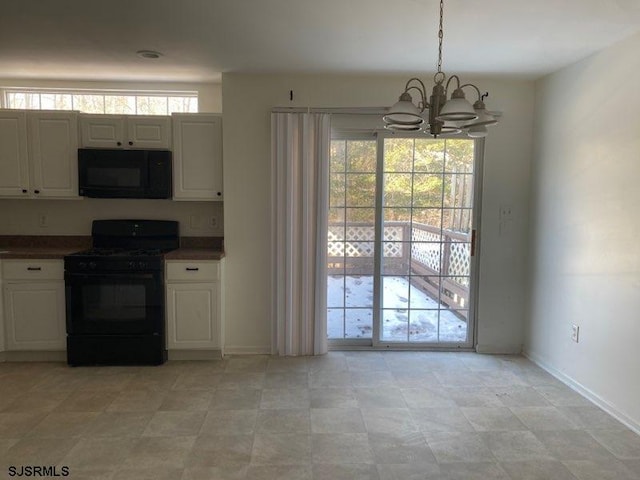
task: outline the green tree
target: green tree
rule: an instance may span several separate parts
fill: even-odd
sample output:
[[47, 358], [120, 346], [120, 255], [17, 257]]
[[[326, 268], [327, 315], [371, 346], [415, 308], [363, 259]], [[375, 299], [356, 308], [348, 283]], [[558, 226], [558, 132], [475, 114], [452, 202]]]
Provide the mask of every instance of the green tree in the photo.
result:
[[[472, 140], [462, 139], [394, 138], [384, 139], [384, 190], [383, 201], [385, 221], [414, 221], [440, 227], [442, 214], [440, 207], [458, 207], [469, 202], [471, 184], [470, 180], [473, 167], [473, 152], [474, 144]], [[330, 222], [340, 222], [345, 220], [344, 207], [352, 207], [346, 215], [350, 222], [372, 222], [372, 214], [369, 208], [374, 206], [376, 186], [376, 140], [335, 140], [331, 142], [330, 175]], [[413, 218], [409, 213], [413, 210]]]

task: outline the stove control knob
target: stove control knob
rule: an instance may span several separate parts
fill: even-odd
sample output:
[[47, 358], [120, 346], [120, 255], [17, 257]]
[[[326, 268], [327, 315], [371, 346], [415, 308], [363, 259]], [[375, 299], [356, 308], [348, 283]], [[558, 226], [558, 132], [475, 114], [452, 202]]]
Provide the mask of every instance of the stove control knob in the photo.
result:
[[142, 269], [146, 268], [146, 263], [144, 262], [139, 262], [138, 264], [138, 268]]
[[86, 269], [87, 265], [85, 262], [81, 262], [78, 264], [79, 268], [84, 269]]
[[88, 265], [90, 269], [95, 269], [97, 265], [95, 262], [90, 262], [89, 265]]
[[129, 261], [128, 263], [128, 267], [131, 269], [135, 269], [136, 267], [136, 262], [132, 261]]

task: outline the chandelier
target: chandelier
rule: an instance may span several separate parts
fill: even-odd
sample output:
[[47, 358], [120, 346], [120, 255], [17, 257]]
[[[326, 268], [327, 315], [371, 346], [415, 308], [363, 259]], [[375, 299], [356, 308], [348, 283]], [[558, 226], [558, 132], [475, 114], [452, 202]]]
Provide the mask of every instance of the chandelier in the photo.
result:
[[[406, 132], [423, 130], [434, 137], [444, 134], [456, 134], [464, 132], [471, 138], [481, 138], [487, 136], [487, 131], [486, 127], [497, 123], [497, 119], [486, 110], [484, 99], [489, 93], [482, 94], [479, 88], [473, 84], [469, 83], [461, 85], [460, 78], [456, 75], [451, 75], [448, 79], [442, 69], [443, 23], [444, 0], [440, 0], [440, 11], [438, 36], [439, 42], [437, 71], [433, 79], [435, 84], [428, 100], [425, 84], [419, 78], [411, 78], [407, 81], [404, 91], [399, 97], [399, 101], [394, 104], [383, 118], [386, 128], [393, 131], [401, 131]], [[473, 105], [466, 99], [463, 89], [472, 88], [477, 93], [478, 99]], [[417, 91], [420, 98], [417, 107], [413, 102], [410, 91]], [[455, 88], [447, 101], [447, 95], [452, 82], [455, 82]], [[428, 110], [428, 123], [425, 125], [424, 110]]]

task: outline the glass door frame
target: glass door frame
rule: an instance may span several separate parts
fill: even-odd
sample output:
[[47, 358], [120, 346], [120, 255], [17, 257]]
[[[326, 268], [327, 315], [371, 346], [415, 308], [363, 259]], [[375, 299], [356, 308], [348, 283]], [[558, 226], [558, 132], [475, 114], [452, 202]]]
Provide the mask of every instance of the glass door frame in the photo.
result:
[[[467, 340], [463, 342], [395, 342], [383, 341], [380, 336], [382, 308], [382, 271], [384, 248], [382, 248], [383, 231], [384, 159], [384, 149], [385, 139], [394, 138], [425, 138], [424, 134], [406, 133], [398, 134], [384, 130], [373, 133], [370, 130], [366, 132], [332, 132], [332, 140], [341, 140], [376, 139], [376, 181], [374, 259], [373, 325], [372, 326], [372, 338], [328, 339], [329, 350], [443, 350], [447, 351], [474, 350], [477, 343], [477, 325], [480, 249], [480, 236], [482, 200], [485, 139], [474, 139], [473, 180], [473, 200], [471, 226], [471, 240], [469, 304], [467, 330]], [[464, 137], [449, 136], [445, 139], [459, 139]]]

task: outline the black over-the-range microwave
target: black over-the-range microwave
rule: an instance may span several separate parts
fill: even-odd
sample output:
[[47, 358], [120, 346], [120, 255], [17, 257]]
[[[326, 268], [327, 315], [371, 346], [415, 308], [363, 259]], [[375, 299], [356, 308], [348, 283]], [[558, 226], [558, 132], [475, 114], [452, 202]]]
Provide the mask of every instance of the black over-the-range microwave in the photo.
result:
[[80, 148], [78, 152], [79, 196], [102, 198], [133, 198], [166, 199], [171, 197], [172, 187], [172, 152], [167, 150], [132, 150], [96, 149]]

